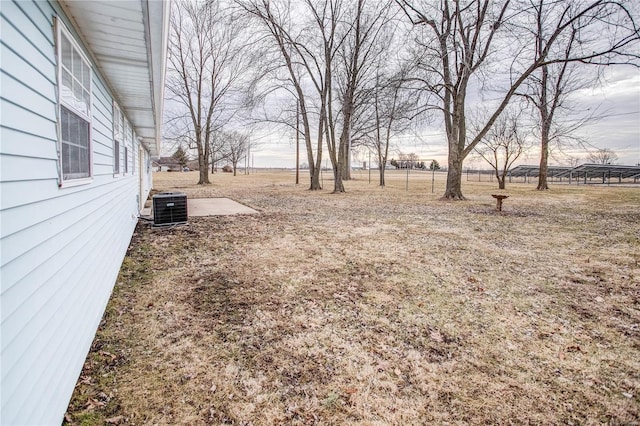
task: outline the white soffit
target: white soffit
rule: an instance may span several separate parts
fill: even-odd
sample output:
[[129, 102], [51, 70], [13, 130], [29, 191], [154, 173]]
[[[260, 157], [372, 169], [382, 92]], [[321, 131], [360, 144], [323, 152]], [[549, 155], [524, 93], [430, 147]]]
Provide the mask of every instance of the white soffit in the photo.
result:
[[169, 2], [157, 0], [81, 1], [66, 0], [61, 3], [73, 22], [97, 63], [101, 73], [108, 81], [108, 85], [114, 90], [118, 101], [144, 145], [149, 149], [152, 155], [157, 155], [160, 151], [164, 80], [167, 50]]

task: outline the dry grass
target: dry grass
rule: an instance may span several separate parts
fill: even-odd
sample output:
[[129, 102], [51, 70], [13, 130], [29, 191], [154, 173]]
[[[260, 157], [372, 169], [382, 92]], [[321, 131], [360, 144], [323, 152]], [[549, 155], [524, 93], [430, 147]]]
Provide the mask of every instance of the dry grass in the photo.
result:
[[493, 184], [467, 182], [464, 188], [468, 202], [438, 202], [443, 183], [440, 175], [433, 195], [426, 175], [412, 175], [409, 192], [404, 190], [404, 175], [391, 176], [389, 188], [380, 189], [363, 174], [347, 184], [348, 194], [310, 193], [304, 185], [293, 186], [293, 174], [215, 175], [213, 186], [197, 187], [195, 173], [162, 173], [154, 176], [158, 190], [180, 189], [191, 197], [227, 196], [260, 211], [260, 215], [202, 218], [172, 229], [153, 229], [144, 223], [138, 227], [111, 300], [69, 408], [68, 419], [73, 423], [293, 425], [314, 424], [640, 424], [640, 192], [638, 188], [555, 186], [548, 192], [536, 192], [533, 185], [512, 184], [502, 215], [494, 211]]

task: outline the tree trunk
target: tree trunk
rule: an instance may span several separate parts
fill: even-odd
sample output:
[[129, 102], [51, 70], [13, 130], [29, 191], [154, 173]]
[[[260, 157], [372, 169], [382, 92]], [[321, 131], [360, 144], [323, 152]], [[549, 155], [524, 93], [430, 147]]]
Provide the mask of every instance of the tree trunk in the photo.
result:
[[334, 189], [333, 193], [342, 193], [346, 192], [344, 188], [343, 182], [342, 175], [338, 167], [335, 167], [333, 171], [334, 171]]
[[457, 107], [454, 111], [450, 132], [447, 136], [448, 144], [448, 167], [446, 189], [442, 199], [451, 200], [466, 200], [461, 191], [463, 170], [464, 148], [464, 137], [466, 130], [464, 123], [464, 97], [459, 97], [456, 101]]
[[547, 66], [542, 66], [541, 71], [540, 96], [540, 102], [538, 106], [541, 120], [541, 153], [539, 173], [539, 178], [537, 190], [548, 190], [547, 175], [548, 167], [548, 149], [550, 128], [551, 124], [549, 107], [548, 102], [548, 86], [549, 72]]
[[537, 190], [549, 190], [547, 179], [548, 171], [548, 160], [549, 130], [548, 125], [543, 121], [541, 136], [541, 153], [539, 171], [539, 176]]
[[385, 176], [384, 172], [385, 170], [383, 166], [381, 164], [379, 167], [379, 184], [381, 187], [385, 187]]
[[209, 176], [208, 171], [208, 160], [202, 152], [199, 146], [198, 153], [199, 175], [199, 179], [198, 184], [201, 185], [210, 184]]
[[346, 162], [349, 157], [345, 155], [348, 151], [347, 144], [348, 146], [348, 136], [345, 137], [345, 133], [344, 128], [340, 138], [340, 145], [338, 149], [338, 164], [334, 166], [334, 189], [333, 193], [342, 193], [346, 192], [344, 187], [343, 180], [345, 180], [346, 170], [350, 168]]
[[[321, 173], [321, 146], [317, 153], [315, 166], [314, 164], [312, 167], [310, 162], [310, 190], [314, 191], [315, 190], [322, 190], [320, 179]], [[308, 157], [312, 160], [312, 155]]]
[[202, 162], [199, 162], [199, 179], [198, 184], [202, 185], [209, 184], [210, 184], [209, 178], [208, 175], [208, 168], [205, 164], [203, 167]]
[[[315, 163], [312, 161], [309, 165], [310, 186], [308, 190], [320, 190], [322, 189], [320, 181], [320, 177], [321, 169], [319, 165], [320, 161], [316, 161]], [[313, 160], [312, 155], [308, 155], [309, 160]]]
[[349, 142], [343, 141], [341, 137], [339, 152], [339, 159], [338, 159], [340, 166], [340, 173], [343, 180], [351, 180], [350, 171], [350, 166], [349, 149], [342, 149], [342, 145]]
[[[342, 180], [351, 180], [351, 170], [350, 163], [351, 159], [350, 152], [350, 141], [348, 137], [345, 139], [341, 139], [341, 145], [340, 150], [342, 154], [341, 157], [341, 170]], [[342, 144], [345, 144], [345, 150], [342, 149]]]
[[[307, 160], [309, 163], [309, 182], [310, 180], [309, 190], [313, 191], [317, 191], [323, 188], [320, 184], [320, 161], [318, 158], [314, 163], [313, 158], [313, 152], [311, 149], [311, 138], [309, 138], [308, 133], [305, 133], [305, 143], [307, 150]], [[305, 124], [305, 129], [307, 130], [310, 128]]]
[[461, 188], [462, 176], [463, 175], [462, 168], [463, 163], [460, 154], [458, 153], [457, 146], [453, 147], [449, 147], [447, 180], [445, 193], [441, 199], [454, 200], [465, 200], [465, 198], [462, 194]]
[[[499, 189], [506, 189], [506, 182], [507, 174], [509, 167], [507, 163], [505, 163], [504, 167], [501, 173], [496, 174], [499, 186]], [[508, 154], [505, 154], [507, 157], [508, 159]]]
[[319, 169], [318, 168], [318, 172], [314, 173], [311, 174], [310, 179], [310, 190], [321, 190], [322, 188], [320, 181], [320, 176]]

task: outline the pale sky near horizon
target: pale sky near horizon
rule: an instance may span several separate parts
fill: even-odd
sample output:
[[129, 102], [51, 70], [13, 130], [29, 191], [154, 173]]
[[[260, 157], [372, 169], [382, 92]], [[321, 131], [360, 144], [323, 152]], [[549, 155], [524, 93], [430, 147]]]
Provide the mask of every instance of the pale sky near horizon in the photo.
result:
[[[615, 164], [635, 165], [640, 163], [640, 70], [630, 67], [619, 67], [608, 72], [605, 84], [601, 87], [583, 90], [575, 94], [576, 103], [581, 107], [598, 107], [603, 118], [582, 127], [578, 132], [594, 148], [609, 148], [619, 157]], [[258, 145], [253, 149], [251, 161], [255, 167], [276, 167], [291, 168], [295, 167], [295, 144], [293, 132], [279, 127], [254, 138]], [[405, 153], [415, 153], [421, 158], [438, 160], [441, 165], [447, 164], [447, 150], [443, 129], [435, 126], [424, 129], [419, 135], [409, 134], [397, 137], [394, 143], [398, 149]], [[527, 156], [520, 159], [519, 164], [537, 164], [539, 160], [539, 149], [534, 148], [529, 151]], [[588, 154], [585, 149], [578, 148], [574, 150], [567, 150], [568, 154], [586, 162]], [[489, 167], [481, 160], [466, 158], [464, 167], [481, 168]], [[359, 165], [368, 160], [368, 153], [364, 152], [353, 156], [352, 165]], [[568, 160], [559, 155], [552, 156], [549, 163], [557, 165], [568, 164]], [[307, 162], [304, 144], [301, 140], [300, 163]]]

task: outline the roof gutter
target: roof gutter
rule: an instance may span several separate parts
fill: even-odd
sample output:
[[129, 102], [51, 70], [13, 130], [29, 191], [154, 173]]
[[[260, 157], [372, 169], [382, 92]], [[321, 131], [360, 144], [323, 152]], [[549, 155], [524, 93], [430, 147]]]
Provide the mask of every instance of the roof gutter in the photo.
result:
[[[161, 151], [162, 135], [161, 131], [162, 127], [162, 116], [164, 101], [164, 85], [166, 69], [168, 46], [170, 7], [170, 1], [166, 1], [140, 0], [144, 17], [148, 62], [150, 65], [150, 84], [152, 91], [152, 102], [153, 112], [156, 119], [155, 140], [143, 139], [143, 143], [147, 146], [153, 155], [159, 155]], [[158, 28], [164, 29], [161, 31], [152, 31]]]

